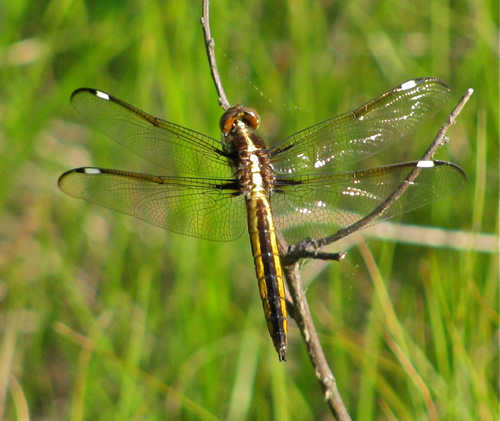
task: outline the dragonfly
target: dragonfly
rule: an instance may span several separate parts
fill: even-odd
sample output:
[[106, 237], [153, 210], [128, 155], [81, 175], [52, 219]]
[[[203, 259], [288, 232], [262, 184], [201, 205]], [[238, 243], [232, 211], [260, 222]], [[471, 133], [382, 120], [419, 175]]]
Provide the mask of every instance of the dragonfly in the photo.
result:
[[283, 238], [289, 244], [295, 244], [307, 239], [320, 239], [352, 226], [386, 202], [392, 193], [416, 167], [422, 169], [406, 191], [382, 214], [373, 219], [372, 224], [441, 199], [457, 191], [467, 181], [464, 171], [453, 163], [436, 160], [413, 161], [357, 170], [343, 170], [346, 166], [363, 160], [391, 146], [403, 148], [405, 140], [441, 109], [449, 99], [450, 90], [444, 82], [436, 78], [425, 77], [407, 81], [354, 110], [329, 119], [300, 131], [269, 148], [256, 133], [261, 118], [253, 108], [236, 105], [225, 111], [220, 120], [221, 141], [181, 126], [155, 117], [105, 92], [87, 88], [78, 89], [71, 95], [71, 103], [84, 119], [115, 141], [165, 170], [165, 174], [157, 175], [94, 167], [75, 168], [62, 174], [57, 182], [61, 190], [71, 196], [136, 217], [172, 232], [214, 241], [233, 241], [248, 230], [260, 295], [269, 332], [280, 361], [286, 361], [288, 320], [283, 267], [278, 238]]

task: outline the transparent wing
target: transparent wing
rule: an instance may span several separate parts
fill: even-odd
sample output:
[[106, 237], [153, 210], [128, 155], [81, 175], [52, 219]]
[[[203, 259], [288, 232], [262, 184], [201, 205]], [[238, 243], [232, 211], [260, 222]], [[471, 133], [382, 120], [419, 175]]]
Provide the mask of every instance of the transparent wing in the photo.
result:
[[[275, 222], [290, 244], [309, 238], [319, 239], [336, 233], [339, 229], [346, 228], [368, 215], [384, 202], [405, 179], [420, 161], [416, 161], [351, 172], [341, 172], [320, 175], [282, 176], [278, 179], [276, 190], [271, 197], [271, 200]], [[383, 215], [372, 221], [371, 225], [381, 221], [441, 199], [455, 192], [465, 184], [466, 176], [462, 169], [451, 163], [440, 161], [424, 161], [431, 163], [432, 167], [424, 168], [403, 194]]]
[[221, 142], [199, 133], [154, 117], [106, 93], [92, 89], [84, 88], [74, 92], [71, 97], [72, 105], [85, 119], [120, 144], [126, 147], [138, 155], [168, 170], [170, 175], [187, 175], [204, 177], [223, 178], [230, 178], [233, 172], [230, 160], [223, 149]]
[[335, 167], [358, 161], [379, 152], [392, 144], [402, 141], [444, 106], [449, 97], [449, 89], [445, 83], [436, 78], [418, 78], [404, 83], [369, 102], [355, 110], [333, 118], [298, 132], [270, 149], [273, 167], [278, 174], [307, 174], [313, 172], [331, 171]]
[[238, 238], [246, 228], [246, 208], [244, 200], [233, 180], [154, 176], [117, 170], [94, 168], [79, 168], [64, 173], [59, 179], [59, 187], [67, 194], [138, 218], [150, 223], [177, 233], [215, 241], [229, 241]]

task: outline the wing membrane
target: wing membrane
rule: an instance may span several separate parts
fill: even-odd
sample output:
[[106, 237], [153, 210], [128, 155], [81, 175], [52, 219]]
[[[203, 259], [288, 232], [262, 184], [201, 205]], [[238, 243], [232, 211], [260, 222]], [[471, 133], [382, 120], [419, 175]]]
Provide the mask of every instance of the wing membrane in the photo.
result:
[[330, 171], [335, 167], [358, 161], [381, 151], [390, 145], [403, 140], [444, 106], [449, 97], [449, 89], [445, 83], [436, 78], [421, 78], [404, 83], [369, 102], [355, 110], [333, 118], [298, 132], [271, 148], [272, 160], [273, 165], [278, 174], [305, 174], [313, 172]]
[[186, 175], [219, 178], [228, 178], [232, 176], [231, 160], [225, 155], [221, 142], [207, 136], [169, 122], [154, 117], [106, 93], [92, 89], [84, 88], [76, 91], [72, 94], [71, 101], [76, 110], [87, 120], [118, 143], [126, 147], [138, 155], [168, 170], [170, 175]]
[[200, 238], [218, 241], [229, 241], [238, 238], [244, 231], [246, 224], [246, 208], [243, 198], [238, 195], [239, 191], [233, 180], [156, 176], [116, 170], [95, 168], [79, 168], [67, 172], [59, 178], [59, 187], [67, 194], [144, 220], [150, 223], [174, 232]]
[[[271, 198], [275, 221], [289, 243], [295, 243], [309, 237], [319, 239], [336, 233], [339, 229], [346, 228], [370, 214], [391, 195], [420, 161], [415, 161], [352, 172], [340, 172], [324, 175], [284, 176], [280, 177], [276, 189]], [[441, 161], [427, 161], [433, 163], [432, 167], [424, 168], [403, 194], [383, 215], [372, 221], [371, 225], [380, 221], [425, 205], [443, 198], [453, 193], [462, 187], [466, 180], [465, 173], [456, 165]]]
[[[156, 176], [108, 169], [82, 168], [69, 171], [60, 177], [59, 186], [66, 194], [137, 217], [150, 223], [178, 233], [211, 240], [228, 241], [239, 237], [246, 227], [246, 207], [234, 174], [234, 161], [220, 142], [202, 134], [156, 118], [106, 93], [89, 89], [79, 89], [72, 94], [72, 103], [82, 116], [114, 140], [146, 159], [167, 169], [169, 176]], [[411, 134], [426, 120], [431, 118], [448, 100], [450, 90], [442, 81], [432, 78], [422, 78], [404, 83], [353, 111], [318, 124], [295, 134], [269, 150], [277, 181], [271, 200], [277, 225], [291, 244], [309, 237], [317, 239], [328, 236], [363, 219], [387, 199], [417, 165], [416, 161], [351, 172], [333, 172], [334, 167], [357, 161], [376, 153]], [[465, 183], [465, 175], [459, 167], [443, 161], [432, 161], [433, 165], [423, 169], [404, 194], [382, 215], [372, 221], [374, 223], [438, 200], [458, 190]]]

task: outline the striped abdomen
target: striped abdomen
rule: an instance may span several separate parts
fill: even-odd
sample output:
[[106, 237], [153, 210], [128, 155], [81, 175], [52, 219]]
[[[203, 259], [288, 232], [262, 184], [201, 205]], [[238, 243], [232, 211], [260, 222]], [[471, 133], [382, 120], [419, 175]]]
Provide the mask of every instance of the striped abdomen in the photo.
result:
[[220, 121], [223, 143], [227, 146], [228, 154], [234, 159], [234, 168], [237, 175], [241, 193], [245, 196], [248, 218], [248, 226], [259, 288], [268, 327], [273, 343], [281, 361], [286, 360], [287, 337], [287, 313], [285, 297], [284, 276], [280, 258], [276, 231], [269, 200], [269, 196], [274, 189], [274, 173], [264, 141], [252, 131], [258, 127], [260, 121], [257, 113], [253, 109], [236, 105], [225, 112]]
[[287, 313], [285, 297], [284, 278], [279, 252], [277, 237], [269, 201], [266, 195], [259, 192], [255, 192], [247, 199], [248, 221], [248, 226], [261, 299], [269, 331], [275, 347], [279, 355], [280, 362], [286, 360], [287, 334]]

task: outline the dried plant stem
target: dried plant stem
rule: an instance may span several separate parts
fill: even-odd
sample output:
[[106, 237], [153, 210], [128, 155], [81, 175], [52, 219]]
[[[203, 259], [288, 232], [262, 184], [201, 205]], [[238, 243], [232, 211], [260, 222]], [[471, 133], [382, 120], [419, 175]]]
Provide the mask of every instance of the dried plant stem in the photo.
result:
[[228, 100], [221, 81], [216, 62], [215, 52], [214, 48], [215, 44], [214, 40], [211, 35], [209, 16], [209, 0], [203, 0], [202, 9], [202, 14], [201, 23], [203, 30], [209, 65], [211, 72], [219, 98], [219, 103], [224, 110], [228, 110], [231, 106]]
[[322, 388], [325, 400], [329, 406], [332, 413], [336, 420], [344, 421], [351, 420], [350, 416], [343, 402], [337, 386], [336, 380], [329, 366], [320, 343], [318, 336], [309, 308], [307, 300], [300, 276], [298, 263], [284, 267], [285, 274], [290, 292], [294, 305], [294, 317], [304, 341], [317, 378]]
[[[310, 353], [312, 362], [315, 369], [316, 376], [319, 380], [329, 406], [334, 416], [337, 420], [346, 421], [351, 419], [344, 405], [337, 387], [335, 378], [328, 365], [320, 344], [301, 282], [298, 267], [298, 263], [284, 267], [284, 268], [296, 312], [295, 318]], [[202, 25], [210, 68], [211, 72], [219, 98], [219, 103], [225, 111], [230, 108], [230, 104], [226, 96], [217, 67], [214, 49], [214, 41], [211, 35], [209, 17], [209, 0], [203, 0], [203, 7], [201, 23]], [[339, 260], [343, 258], [345, 254], [333, 255], [332, 259]], [[329, 258], [326, 254], [316, 253], [317, 257]], [[284, 241], [280, 238], [280, 246], [283, 246]], [[280, 247], [285, 251], [287, 248]]]
[[[420, 167], [416, 167], [401, 184], [383, 203], [367, 216], [349, 227], [341, 230], [330, 236], [314, 241], [308, 240], [289, 247], [280, 235], [280, 248], [284, 254], [282, 258], [290, 294], [293, 304], [290, 303], [291, 310], [306, 345], [307, 350], [317, 378], [322, 388], [326, 400], [336, 420], [346, 421], [351, 419], [343, 402], [338, 389], [335, 378], [327, 362], [314, 325], [301, 281], [298, 265], [298, 261], [302, 258], [311, 258], [328, 260], [341, 260], [346, 253], [331, 254], [318, 252], [318, 249], [339, 240], [344, 237], [367, 226], [375, 219], [382, 215], [407, 189], [411, 181], [415, 179], [421, 171]], [[219, 98], [219, 103], [224, 110], [230, 109], [230, 104], [225, 94], [217, 67], [214, 49], [214, 41], [211, 35], [209, 17], [209, 0], [203, 0], [202, 24], [209, 64], [211, 72]], [[469, 89], [449, 116], [448, 120], [440, 129], [434, 140], [420, 160], [428, 160], [444, 142], [447, 130], [452, 125], [472, 94], [473, 90]]]
[[[285, 258], [288, 264], [284, 266], [285, 273], [293, 302], [293, 314], [303, 338], [317, 378], [323, 389], [325, 399], [337, 420], [349, 420], [350, 418], [340, 396], [335, 379], [323, 352], [309, 309], [302, 284], [298, 266], [298, 260], [303, 257], [314, 258], [322, 257], [315, 251], [322, 240], [315, 242], [308, 240], [288, 248], [289, 252]], [[451, 113], [447, 121], [440, 129], [431, 145], [420, 160], [428, 160], [443, 143], [448, 128], [452, 125], [472, 94], [473, 90], [469, 89]], [[329, 244], [365, 226], [375, 217], [380, 215], [387, 207], [381, 210], [382, 205], [370, 214], [358, 222], [357, 228], [352, 231], [348, 229], [339, 231], [336, 235], [324, 238], [324, 245]], [[392, 203], [399, 198], [406, 189], [404, 186], [409, 184], [405, 182], [394, 192], [388, 200]], [[420, 173], [420, 168], [416, 168], [409, 175], [406, 180], [412, 180]], [[343, 254], [333, 254], [330, 256], [343, 258]], [[286, 247], [281, 237], [281, 248]], [[343, 234], [349, 230], [347, 234]]]

